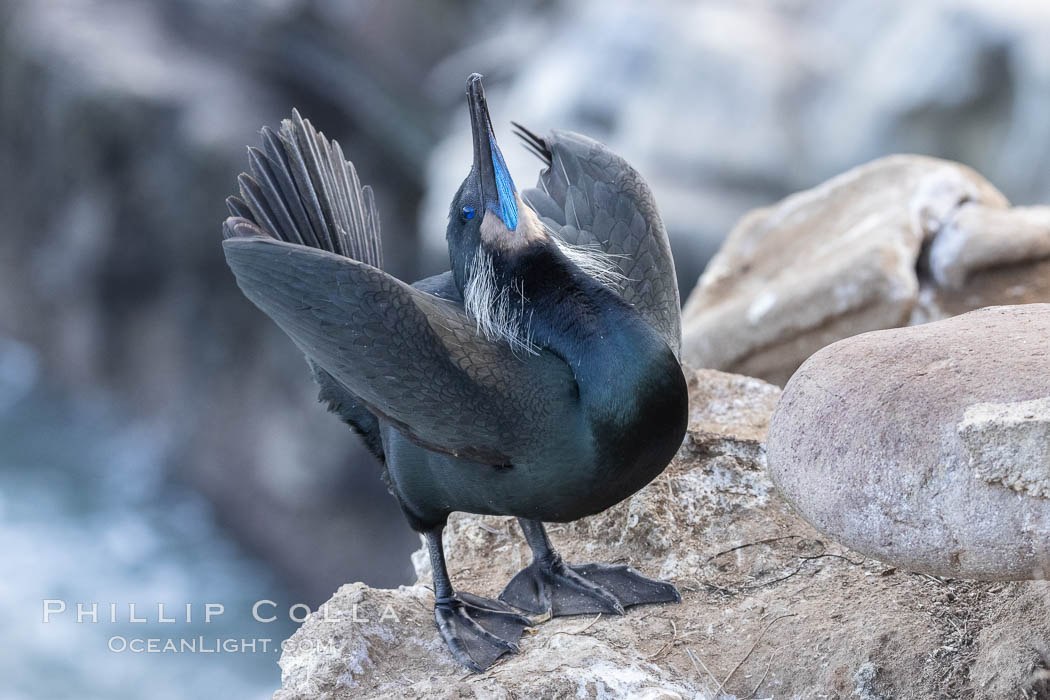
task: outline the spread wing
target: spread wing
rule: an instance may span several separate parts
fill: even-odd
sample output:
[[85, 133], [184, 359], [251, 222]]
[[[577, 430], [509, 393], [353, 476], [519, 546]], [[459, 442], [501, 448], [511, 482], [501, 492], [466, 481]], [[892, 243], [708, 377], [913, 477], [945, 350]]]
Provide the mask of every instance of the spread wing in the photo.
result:
[[249, 149], [250, 172], [239, 176], [240, 195], [227, 199], [232, 216], [224, 226], [226, 258], [246, 296], [278, 324], [304, 352], [322, 392], [319, 398], [363, 436], [373, 453], [383, 459], [377, 417], [389, 421], [410, 439], [429, 449], [492, 464], [511, 463], [543, 437], [549, 441], [552, 428], [570, 426], [575, 406], [575, 382], [566, 363], [550, 354], [517, 358], [508, 346], [482, 339], [465, 313], [449, 273], [420, 281], [414, 289], [383, 272], [379, 219], [370, 187], [363, 185], [337, 143], [327, 139], [295, 111], [277, 130], [262, 129], [262, 148]]
[[598, 142], [573, 132], [553, 131], [544, 139], [515, 123], [524, 144], [546, 164], [536, 188], [525, 190], [522, 195], [543, 220], [569, 244], [596, 244], [613, 256], [626, 279], [619, 292], [635, 308], [665, 340], [677, 356], [681, 345], [681, 322], [680, 301], [672, 255], [666, 232], [647, 183], [626, 161]]
[[[362, 401], [331, 375], [312, 361], [308, 361], [315, 381], [320, 388], [319, 400], [327, 405], [328, 409], [337, 415], [360, 436], [369, 450], [381, 462], [385, 462], [386, 457], [380, 434], [380, 427], [376, 415], [366, 408]], [[462, 299], [449, 270], [444, 273], [413, 282], [412, 287], [438, 297], [456, 302], [462, 306]]]
[[281, 327], [313, 362], [340, 383], [370, 411], [392, 423], [411, 440], [429, 449], [491, 464], [513, 463], [516, 456], [531, 452], [544, 435], [559, 433], [576, 420], [575, 380], [565, 362], [548, 353], [518, 358], [507, 344], [491, 342], [480, 336], [460, 305], [412, 287], [366, 263], [323, 250], [272, 238], [249, 220], [232, 216], [226, 223], [225, 255], [243, 293]]

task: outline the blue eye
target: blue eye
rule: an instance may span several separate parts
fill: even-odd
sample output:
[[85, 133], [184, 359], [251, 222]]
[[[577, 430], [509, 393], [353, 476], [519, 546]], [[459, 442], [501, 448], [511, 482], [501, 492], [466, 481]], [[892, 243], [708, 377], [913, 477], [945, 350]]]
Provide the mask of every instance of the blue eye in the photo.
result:
[[464, 219], [469, 220], [473, 218], [475, 214], [475, 209], [471, 206], [467, 205], [462, 208], [462, 215]]

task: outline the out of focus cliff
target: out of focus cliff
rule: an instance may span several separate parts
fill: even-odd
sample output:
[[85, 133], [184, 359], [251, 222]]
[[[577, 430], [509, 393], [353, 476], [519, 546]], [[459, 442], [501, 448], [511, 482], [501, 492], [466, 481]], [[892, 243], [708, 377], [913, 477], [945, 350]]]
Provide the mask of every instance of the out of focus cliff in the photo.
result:
[[[170, 476], [204, 493], [236, 536], [276, 567], [308, 602], [318, 602], [347, 579], [400, 583], [410, 575], [405, 554], [416, 542], [377, 476], [377, 467], [338, 421], [323, 412], [300, 354], [276, 327], [243, 298], [225, 266], [219, 242], [225, 197], [235, 191], [237, 174], [247, 165], [245, 145], [257, 143], [261, 125], [275, 124], [296, 106], [340, 141], [379, 194], [390, 271], [410, 279], [417, 269], [415, 210], [424, 185], [421, 171], [438, 126], [424, 89], [428, 66], [460, 40], [461, 16], [451, 9], [417, 7], [415, 3], [211, 2], [189, 0], [161, 3], [60, 1], [5, 4], [0, 29], [0, 201], [4, 230], [0, 243], [0, 332], [35, 350], [40, 381], [64, 394], [103, 401], [130, 420], [147, 422], [155, 429]], [[314, 556], [323, 543], [345, 552], [342, 558]]]
[[[696, 2], [583, 0], [543, 13], [522, 13], [438, 66], [437, 77], [477, 70], [490, 76], [487, 87], [499, 138], [511, 141], [510, 118], [541, 134], [552, 128], [569, 128], [598, 138], [625, 156], [651, 183], [672, 241], [683, 301], [729, 230], [744, 213], [813, 186], [855, 166], [894, 152], [931, 155], [965, 163], [995, 183], [1015, 205], [1050, 202], [1050, 132], [1043, 127], [1050, 105], [1050, 5], [1040, 0], [932, 0], [927, 2], [844, 0], [755, 0]], [[469, 148], [469, 132], [458, 127], [457, 114], [430, 162], [431, 182], [422, 211], [423, 222], [441, 216], [460, 175], [456, 154]], [[504, 148], [512, 173], [531, 184], [538, 162], [522, 148]], [[440, 232], [429, 231], [430, 252], [442, 245]]]

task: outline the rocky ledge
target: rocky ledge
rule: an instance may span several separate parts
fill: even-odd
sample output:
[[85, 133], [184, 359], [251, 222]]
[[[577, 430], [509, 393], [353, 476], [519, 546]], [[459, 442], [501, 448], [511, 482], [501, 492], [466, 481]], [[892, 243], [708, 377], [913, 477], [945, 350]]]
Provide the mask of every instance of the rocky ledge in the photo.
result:
[[[1033, 697], [1050, 690], [1050, 582], [968, 582], [905, 572], [840, 547], [801, 520], [777, 492], [765, 471], [765, 437], [780, 390], [759, 380], [713, 371], [690, 372], [691, 412], [688, 437], [666, 472], [632, 498], [597, 516], [550, 529], [550, 536], [568, 561], [629, 562], [644, 573], [671, 579], [684, 595], [682, 604], [634, 608], [622, 617], [574, 617], [541, 621], [521, 639], [521, 654], [506, 657], [483, 674], [470, 674], [453, 662], [434, 628], [429, 574], [422, 553], [416, 556], [418, 584], [393, 590], [373, 589], [359, 583], [345, 585], [290, 638], [280, 661], [284, 683], [274, 700], [400, 697], [408, 698], [631, 697], [647, 698], [840, 696], [883, 697]], [[450, 520], [445, 543], [454, 584], [475, 593], [493, 597], [528, 560], [528, 548], [512, 519], [458, 514]], [[982, 416], [974, 415], [974, 431], [981, 431]]]

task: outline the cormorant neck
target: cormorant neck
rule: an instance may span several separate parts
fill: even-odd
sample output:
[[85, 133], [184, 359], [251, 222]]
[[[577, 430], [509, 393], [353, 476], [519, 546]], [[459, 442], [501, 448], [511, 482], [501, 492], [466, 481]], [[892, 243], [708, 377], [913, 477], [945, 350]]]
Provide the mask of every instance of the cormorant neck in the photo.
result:
[[680, 446], [688, 421], [688, 390], [678, 359], [660, 335], [621, 296], [583, 272], [569, 260], [553, 241], [544, 241], [503, 256], [498, 265], [504, 273], [501, 282], [518, 285], [523, 297], [531, 341], [561, 357], [573, 370], [579, 394], [579, 406], [595, 451], [595, 464], [600, 473], [595, 497], [618, 498], [638, 490], [663, 470]]
[[565, 256], [553, 241], [545, 241], [528, 246], [505, 259], [507, 271], [518, 283], [526, 299], [531, 340], [555, 353], [571, 366], [580, 389], [581, 400], [599, 410], [623, 416], [625, 397], [633, 398], [650, 387], [655, 388], [672, 368], [680, 375], [681, 371], [676, 358], [661, 337], [615, 292], [581, 271]]
[[688, 389], [679, 362], [667, 343], [621, 296], [583, 272], [567, 258], [554, 241], [545, 241], [503, 255], [497, 264], [503, 272], [501, 282], [518, 285], [527, 315], [531, 341], [561, 357], [573, 370], [579, 393], [579, 406], [595, 451], [596, 484], [595, 499], [618, 499], [641, 488], [664, 469], [680, 446], [688, 422]]

